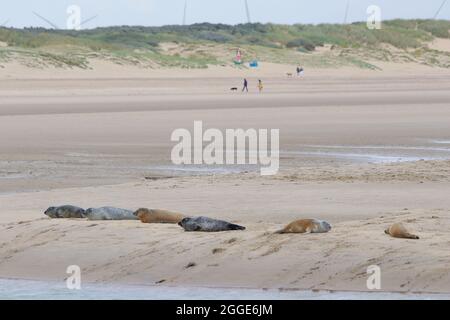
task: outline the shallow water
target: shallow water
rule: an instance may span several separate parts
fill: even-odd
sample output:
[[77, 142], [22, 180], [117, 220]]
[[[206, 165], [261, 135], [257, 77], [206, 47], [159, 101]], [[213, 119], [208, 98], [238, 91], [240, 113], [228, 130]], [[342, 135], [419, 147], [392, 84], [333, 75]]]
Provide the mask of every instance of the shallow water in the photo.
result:
[[147, 167], [152, 172], [157, 172], [161, 174], [180, 176], [187, 175], [185, 176], [206, 175], [211, 175], [215, 174], [220, 175], [241, 173], [252, 172], [259, 170], [259, 166], [255, 165], [219, 165], [215, 166], [209, 165], [168, 165], [166, 166], [159, 166]]
[[202, 300], [208, 299], [213, 300], [358, 300], [362, 299], [377, 300], [403, 300], [412, 299], [417, 300], [450, 299], [450, 294], [411, 294], [376, 292], [331, 292], [325, 291], [319, 292], [305, 291], [248, 289], [184, 287], [128, 286], [83, 284], [81, 290], [71, 290], [67, 289], [64, 282], [51, 282], [23, 280], [0, 279], [0, 299], [17, 300], [27, 299], [50, 300], [82, 300], [86, 299], [111, 300]]
[[[447, 148], [444, 141], [436, 142], [440, 146], [377, 146], [369, 145], [365, 146], [337, 145], [302, 145], [299, 150], [289, 151], [280, 151], [280, 156], [295, 156], [300, 163], [305, 159], [309, 159], [313, 158], [316, 162], [323, 160], [324, 165], [332, 161], [351, 163], [358, 163], [385, 164], [390, 163], [413, 162], [424, 160], [450, 160], [450, 144]], [[146, 167], [152, 172], [176, 176], [215, 175], [220, 175], [250, 172], [256, 172], [260, 170], [260, 166], [256, 165], [219, 165], [215, 166], [199, 165], [168, 165], [166, 166], [160, 166]]]
[[[259, 173], [262, 167], [258, 165], [174, 165], [165, 160], [149, 163], [144, 159], [138, 157], [133, 158], [128, 155], [118, 155], [79, 153], [67, 153], [65, 158], [49, 160], [22, 160], [0, 161], [0, 195], [18, 192], [29, 192], [52, 189], [56, 186], [63, 187], [77, 187], [118, 184], [133, 181], [144, 177], [149, 179], [156, 178], [202, 176], [219, 176], [231, 174], [252, 173]], [[299, 145], [296, 149], [280, 151], [280, 169], [291, 168], [348, 164], [383, 164], [407, 162], [414, 162], [422, 160], [450, 160], [450, 141], [445, 137], [437, 140], [425, 139], [416, 139], [412, 145]]]
[[439, 144], [446, 144], [450, 145], [450, 140], [431, 140], [432, 143]]
[[363, 146], [341, 145], [304, 145], [300, 146], [299, 150], [283, 152], [286, 154], [301, 157], [313, 157], [317, 159], [332, 159], [338, 161], [364, 163], [372, 163], [376, 164], [385, 163], [413, 162], [423, 160], [446, 160], [450, 159], [450, 147], [442, 146], [446, 144], [441, 142], [439, 147], [433, 145], [421, 146], [411, 146], [367, 145]]
[[[367, 163], [378, 164], [408, 162], [414, 162], [422, 160], [445, 160], [450, 159], [450, 144], [448, 147], [442, 142], [436, 142], [439, 146], [430, 145], [424, 146], [387, 146], [369, 145], [363, 146], [341, 145], [304, 145], [300, 146], [300, 150], [288, 151], [280, 151], [281, 157], [286, 156], [295, 157], [300, 163], [305, 159], [323, 160], [324, 164], [333, 161], [349, 163]], [[201, 165], [167, 165], [165, 166], [158, 166], [146, 167], [152, 172], [175, 176], [216, 175], [232, 174], [250, 172], [257, 172], [261, 167], [257, 165], [219, 165], [215, 166]]]

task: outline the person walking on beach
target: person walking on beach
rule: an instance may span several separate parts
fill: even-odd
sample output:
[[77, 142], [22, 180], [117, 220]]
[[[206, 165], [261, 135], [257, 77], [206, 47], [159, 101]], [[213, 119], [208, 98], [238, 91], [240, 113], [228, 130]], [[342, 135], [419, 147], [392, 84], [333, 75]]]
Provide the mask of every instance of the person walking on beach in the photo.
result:
[[258, 86], [257, 86], [259, 90], [260, 94], [262, 92], [264, 87], [263, 86], [262, 80], [259, 80], [258, 82]]
[[243, 93], [245, 89], [247, 93], [248, 91], [249, 93], [248, 87], [248, 83], [247, 79], [244, 79], [244, 85], [242, 91]]

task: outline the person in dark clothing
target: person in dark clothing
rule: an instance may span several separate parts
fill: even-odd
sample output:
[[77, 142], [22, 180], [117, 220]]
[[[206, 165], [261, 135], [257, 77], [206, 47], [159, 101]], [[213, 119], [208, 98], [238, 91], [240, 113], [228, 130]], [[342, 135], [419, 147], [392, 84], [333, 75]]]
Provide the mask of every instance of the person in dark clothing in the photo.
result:
[[247, 79], [244, 79], [244, 85], [242, 91], [243, 93], [246, 89], [246, 92], [250, 91], [248, 89], [248, 83]]

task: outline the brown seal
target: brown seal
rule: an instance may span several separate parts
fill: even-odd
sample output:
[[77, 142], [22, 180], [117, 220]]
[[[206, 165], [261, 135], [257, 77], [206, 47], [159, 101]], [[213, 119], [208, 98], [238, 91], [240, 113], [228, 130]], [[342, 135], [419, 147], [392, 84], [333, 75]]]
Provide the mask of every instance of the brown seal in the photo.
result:
[[420, 238], [416, 235], [409, 233], [407, 229], [400, 223], [395, 223], [387, 229], [386, 228], [385, 233], [395, 238], [415, 239], [419, 239]]
[[142, 223], [160, 223], [177, 224], [182, 220], [187, 217], [181, 214], [164, 210], [154, 209], [150, 209], [142, 208], [133, 213], [137, 216]]
[[284, 228], [274, 233], [280, 234], [293, 233], [325, 233], [331, 230], [331, 226], [328, 222], [320, 220], [314, 219], [303, 219], [292, 222]]

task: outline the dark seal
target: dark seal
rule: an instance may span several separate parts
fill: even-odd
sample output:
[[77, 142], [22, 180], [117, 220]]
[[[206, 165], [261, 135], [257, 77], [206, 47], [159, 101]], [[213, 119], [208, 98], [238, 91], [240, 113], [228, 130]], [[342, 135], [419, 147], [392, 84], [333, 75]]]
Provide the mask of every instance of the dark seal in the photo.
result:
[[226, 231], [245, 230], [245, 227], [230, 223], [225, 221], [213, 219], [205, 217], [195, 217], [193, 218], [185, 218], [178, 223], [185, 231], [192, 232], [217, 232]]
[[81, 208], [75, 206], [67, 205], [63, 205], [65, 206], [54, 207], [50, 207], [43, 213], [46, 215], [51, 218], [55, 219], [60, 218], [85, 218], [85, 210]]

